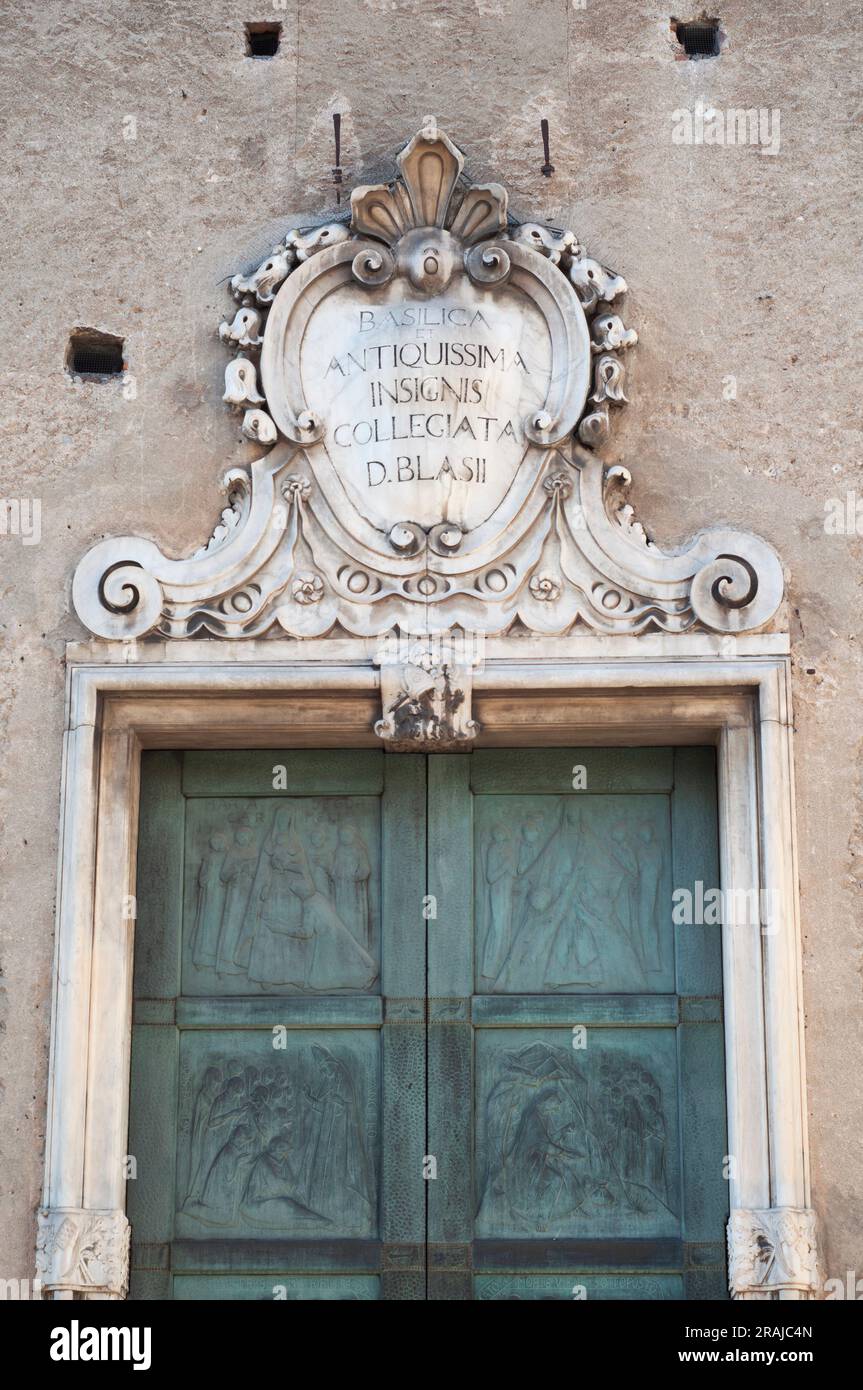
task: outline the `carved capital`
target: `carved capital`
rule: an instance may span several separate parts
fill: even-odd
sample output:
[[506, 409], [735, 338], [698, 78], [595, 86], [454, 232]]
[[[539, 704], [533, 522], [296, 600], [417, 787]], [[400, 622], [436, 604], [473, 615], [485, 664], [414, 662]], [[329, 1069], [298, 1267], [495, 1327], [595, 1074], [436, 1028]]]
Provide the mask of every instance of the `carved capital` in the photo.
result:
[[815, 1212], [808, 1208], [778, 1207], [769, 1209], [737, 1209], [732, 1211], [727, 1228], [729, 1263], [729, 1287], [733, 1299], [760, 1298], [782, 1292], [795, 1292], [810, 1298], [817, 1287], [817, 1258]]
[[76, 1208], [41, 1209], [38, 1214], [36, 1257], [37, 1274], [46, 1292], [59, 1291], [119, 1298], [125, 1297], [128, 1285], [130, 1227], [125, 1214], [119, 1210], [87, 1210]]

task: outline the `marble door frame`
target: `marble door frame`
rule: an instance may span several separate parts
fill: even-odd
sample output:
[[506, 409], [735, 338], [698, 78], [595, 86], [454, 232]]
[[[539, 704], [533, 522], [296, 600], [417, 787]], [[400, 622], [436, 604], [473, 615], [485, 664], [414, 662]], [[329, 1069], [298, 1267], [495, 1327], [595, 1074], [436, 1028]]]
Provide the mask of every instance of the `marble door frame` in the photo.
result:
[[[117, 644], [98, 640], [69, 646], [63, 768], [44, 1195], [38, 1230], [37, 1273], [51, 1298], [123, 1298], [127, 1287], [129, 1231], [125, 1203], [138, 791], [141, 751], [146, 748], [379, 747], [372, 725], [380, 715], [380, 668], [374, 664], [374, 644], [351, 639], [264, 640], [238, 644], [176, 640]], [[605, 637], [582, 634], [563, 639], [489, 638], [473, 680], [474, 713], [482, 729], [476, 746], [717, 744], [721, 880], [724, 892], [766, 890], [773, 910], [760, 927], [732, 920], [723, 930], [727, 1092], [730, 1163], [729, 1282], [735, 1298], [807, 1298], [817, 1290], [814, 1222], [809, 1189], [788, 641], [783, 635]]]

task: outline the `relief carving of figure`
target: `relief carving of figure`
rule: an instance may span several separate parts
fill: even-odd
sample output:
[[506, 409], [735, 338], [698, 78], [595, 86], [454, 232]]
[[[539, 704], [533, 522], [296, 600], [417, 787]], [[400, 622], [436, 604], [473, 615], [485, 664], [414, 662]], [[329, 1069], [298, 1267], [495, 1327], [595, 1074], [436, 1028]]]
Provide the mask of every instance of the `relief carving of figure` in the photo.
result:
[[221, 882], [226, 888], [217, 953], [216, 969], [220, 975], [235, 975], [244, 973], [244, 968], [238, 958], [247, 941], [247, 911], [258, 862], [258, 849], [254, 843], [254, 832], [249, 826], [241, 825], [234, 834], [234, 846], [225, 857], [220, 875]]
[[268, 1226], [281, 1227], [289, 1224], [292, 1217], [313, 1218], [315, 1214], [302, 1200], [300, 1179], [295, 1167], [297, 1156], [293, 1119], [287, 1118], [281, 1130], [270, 1138], [264, 1150], [255, 1160], [251, 1168], [243, 1197], [243, 1210], [252, 1219]]
[[[190, 1148], [191, 1155], [190, 1174], [186, 1203], [195, 1204], [199, 1199], [216, 1157], [233, 1127], [243, 1117], [245, 1100], [245, 1084], [242, 1075], [227, 1075], [223, 1083], [221, 1072], [216, 1069], [209, 1069], [198, 1094], [193, 1115]], [[210, 1071], [215, 1071], [215, 1082]], [[216, 1092], [211, 1100], [211, 1091]]]
[[192, 1118], [190, 1136], [190, 1181], [187, 1199], [197, 1200], [216, 1151], [208, 1152], [208, 1138], [216, 1127], [211, 1128], [211, 1118], [216, 1100], [221, 1090], [222, 1080], [220, 1070], [211, 1066], [204, 1074], [195, 1102]]
[[377, 977], [377, 965], [366, 950], [356, 941], [342, 921], [330, 900], [323, 893], [317, 892], [304, 906], [304, 918], [310, 925], [315, 938], [309, 982], [312, 989], [323, 992], [336, 980], [341, 988], [368, 989]]
[[365, 1127], [352, 1062], [315, 1043], [303, 1056], [296, 1056], [283, 1069], [248, 1067], [215, 1061], [204, 1069], [192, 1106], [187, 1189], [180, 1206], [184, 1214], [206, 1225], [233, 1227], [243, 1223], [277, 1229], [335, 1227], [344, 1234], [368, 1233], [373, 1229], [376, 1209], [375, 1180], [363, 1137]]
[[338, 810], [326, 814], [318, 807], [281, 806], [277, 809], [269, 835], [261, 846], [257, 828], [265, 813], [253, 801], [234, 818], [233, 846], [223, 832], [212, 833], [200, 861], [195, 882], [195, 913], [190, 945], [192, 961], [197, 969], [214, 968], [220, 976], [246, 975], [249, 981], [262, 987], [285, 986], [298, 991], [363, 990], [372, 987], [379, 973], [370, 951], [373, 934], [371, 895], [372, 866], [368, 850], [355, 823]]
[[603, 1119], [606, 1137], [615, 1167], [624, 1182], [652, 1193], [667, 1205], [666, 1143], [665, 1128], [661, 1107], [661, 1092], [650, 1071], [636, 1061], [611, 1055], [604, 1058], [600, 1064], [599, 1081], [605, 1104]]
[[369, 891], [370, 887], [371, 869], [368, 853], [355, 825], [349, 821], [342, 824], [339, 833], [339, 847], [335, 862], [334, 878], [335, 907], [339, 917], [347, 926], [360, 945], [367, 950], [371, 944]]
[[671, 1210], [667, 1195], [666, 1138], [660, 1089], [647, 1069], [613, 1054], [603, 1059], [598, 1075], [593, 1075], [563, 1049], [537, 1042], [501, 1055], [485, 1107], [485, 1170], [480, 1187], [479, 1222], [484, 1231], [558, 1232], [576, 1227], [579, 1220], [607, 1212], [649, 1215]]
[[309, 851], [298, 830], [298, 813], [291, 808], [278, 812], [269, 846], [264, 850], [269, 861], [264, 871], [260, 897], [259, 922], [251, 952], [248, 978], [267, 984], [289, 984], [304, 990], [324, 991], [329, 988], [367, 989], [377, 977], [377, 965], [343, 923], [327, 891], [333, 883], [333, 863], [325, 828], [316, 825], [310, 837]]
[[308, 858], [296, 826], [296, 812], [286, 808], [277, 813], [272, 834], [263, 851], [257, 909], [257, 922], [249, 960], [249, 979], [266, 984], [289, 984], [305, 990], [308, 986], [313, 946], [313, 929], [304, 919], [304, 903], [313, 897], [316, 891]]
[[491, 831], [485, 857], [486, 901], [486, 929], [481, 962], [481, 974], [484, 980], [492, 982], [498, 977], [511, 946], [513, 910], [513, 898], [518, 868], [518, 852], [508, 827], [497, 825]]
[[[544, 840], [545, 828], [539, 817], [530, 817], [523, 826], [512, 893], [512, 942], [491, 988], [497, 992], [518, 991], [526, 988], [559, 989], [597, 985], [602, 975], [595, 931], [596, 920], [579, 883], [581, 867], [578, 842], [580, 829], [576, 808], [564, 800], [551, 832]], [[483, 954], [483, 974], [489, 935], [495, 928], [489, 915]], [[495, 862], [492, 856], [486, 863], [487, 882], [489, 864]]]
[[612, 830], [611, 853], [620, 873], [620, 885], [615, 902], [615, 912], [622, 931], [644, 975], [662, 970], [660, 930], [660, 896], [662, 864], [653, 827], [645, 824], [630, 832], [625, 823], [620, 822]]
[[329, 821], [314, 817], [309, 824], [307, 832], [308, 856], [313, 878], [319, 891], [332, 899], [335, 889], [335, 870], [336, 842], [332, 834], [334, 828]]
[[209, 1215], [209, 1219], [230, 1225], [234, 1223], [245, 1181], [254, 1161], [256, 1138], [252, 1124], [244, 1121], [236, 1125], [217, 1154], [204, 1183], [198, 1203], [199, 1207]]
[[552, 821], [532, 813], [518, 829], [501, 823], [491, 828], [480, 847], [480, 863], [484, 881], [479, 901], [479, 971], [484, 987], [496, 993], [597, 988], [620, 964], [634, 983], [646, 985], [649, 974], [663, 970], [661, 931], [662, 854], [655, 828], [646, 822], [633, 827], [619, 820], [607, 836], [600, 836], [585, 808], [569, 797], [563, 798]]
[[480, 1204], [480, 1221], [493, 1228], [501, 1215], [520, 1229], [546, 1231], [583, 1208], [592, 1179], [600, 1174], [595, 1141], [587, 1122], [586, 1083], [568, 1058], [561, 1062], [557, 1049], [538, 1043], [503, 1056], [500, 1073], [488, 1096], [486, 1107], [486, 1150], [487, 1166]]
[[229, 843], [228, 837], [219, 831], [211, 836], [199, 868], [196, 883], [197, 890], [195, 918], [191, 945], [193, 962], [198, 968], [216, 967], [219, 935], [225, 890], [221, 878], [221, 871]]
[[426, 743], [434, 743], [445, 746], [462, 742], [475, 736], [478, 726], [470, 717], [469, 675], [454, 669], [432, 652], [413, 652], [411, 659], [392, 669], [383, 665], [382, 671], [387, 677], [382, 689], [384, 716], [375, 726], [381, 737], [408, 747]]
[[307, 1091], [307, 1100], [310, 1114], [304, 1158], [304, 1171], [310, 1204], [318, 1211], [336, 1218], [343, 1208], [346, 1194], [350, 1194], [350, 1202], [355, 1211], [371, 1207], [373, 1198], [369, 1167], [362, 1138], [362, 1129], [351, 1075], [346, 1065], [325, 1048], [314, 1045], [311, 1052], [319, 1068], [314, 1086]]

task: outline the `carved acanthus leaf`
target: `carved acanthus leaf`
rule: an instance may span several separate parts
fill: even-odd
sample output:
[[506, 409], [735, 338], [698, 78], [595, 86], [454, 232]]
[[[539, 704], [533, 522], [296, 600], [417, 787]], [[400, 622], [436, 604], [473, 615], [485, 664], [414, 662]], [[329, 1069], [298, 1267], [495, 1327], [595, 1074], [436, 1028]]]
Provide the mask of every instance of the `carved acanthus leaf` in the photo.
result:
[[235, 407], [243, 407], [265, 403], [265, 397], [257, 390], [257, 373], [253, 361], [239, 355], [227, 364], [225, 372], [225, 389], [222, 400]]
[[242, 427], [242, 432], [245, 437], [258, 443], [267, 445], [275, 443], [277, 436], [277, 431], [274, 423], [269, 415], [265, 411], [258, 409], [250, 409], [245, 412]]
[[279, 287], [286, 278], [297, 259], [295, 252], [282, 244], [274, 248], [271, 254], [248, 277], [240, 274], [234, 276], [231, 281], [231, 288], [235, 298], [243, 302], [246, 296], [253, 296], [259, 306], [267, 306], [271, 304]]
[[632, 482], [632, 477], [629, 471], [620, 464], [606, 470], [605, 479], [606, 496], [611, 517], [627, 538], [646, 549], [655, 549], [642, 524], [636, 519], [634, 508], [626, 499], [626, 494]]
[[627, 329], [619, 315], [609, 312], [609, 305], [626, 293], [627, 287], [625, 279], [586, 254], [573, 232], [551, 228], [537, 223], [525, 223], [510, 231], [509, 239], [548, 258], [573, 284], [591, 329], [592, 353], [601, 354], [596, 368], [594, 392], [586, 406], [577, 429], [578, 441], [592, 449], [601, 448], [611, 433], [611, 419], [607, 402], [625, 403], [627, 399], [623, 391], [624, 368], [616, 353], [635, 344], [638, 336], [635, 330]]
[[473, 186], [466, 191], [451, 224], [452, 233], [469, 246], [477, 242], [489, 239], [505, 232], [507, 224], [507, 192], [501, 184], [494, 183], [484, 186]]
[[223, 342], [239, 347], [248, 348], [259, 348], [263, 340], [261, 333], [262, 316], [260, 311], [250, 306], [239, 308], [232, 322], [225, 321], [220, 325], [219, 334]]
[[208, 554], [228, 540], [237, 530], [248, 509], [250, 497], [250, 485], [248, 476], [243, 470], [233, 469], [226, 474], [221, 489], [228, 497], [228, 505], [222, 512], [219, 521], [206, 545], [195, 552], [192, 558], [197, 559]]
[[558, 265], [576, 255], [579, 250], [575, 235], [572, 231], [555, 229], [538, 223], [525, 223], [516, 227], [510, 234], [510, 239], [547, 257], [553, 264]]
[[[428, 132], [420, 131], [399, 154], [397, 161], [400, 177], [394, 183], [359, 187], [351, 194], [352, 231], [359, 236], [370, 236], [392, 245], [413, 228], [435, 227], [443, 229], [447, 224], [451, 201], [464, 163], [463, 155], [443, 133], [436, 130]], [[480, 191], [494, 201], [493, 186]]]
[[285, 240], [286, 248], [295, 254], [297, 262], [303, 263], [316, 253], [327, 248], [348, 240], [349, 236], [349, 229], [346, 224], [333, 222], [306, 230], [291, 230]]
[[594, 371], [594, 391], [589, 400], [598, 405], [606, 401], [626, 402], [627, 398], [624, 392], [625, 368], [622, 362], [612, 354], [602, 354], [596, 361]]
[[610, 432], [610, 418], [608, 407], [603, 405], [583, 417], [579, 424], [578, 431], [578, 436], [581, 442], [591, 448], [597, 448], [605, 442]]
[[638, 335], [635, 329], [627, 329], [619, 315], [602, 313], [594, 320], [591, 326], [594, 353], [607, 353], [634, 346], [638, 340]]
[[623, 277], [614, 273], [591, 258], [583, 256], [572, 260], [569, 266], [569, 275], [586, 313], [593, 313], [601, 302], [610, 303], [627, 291], [627, 283]]

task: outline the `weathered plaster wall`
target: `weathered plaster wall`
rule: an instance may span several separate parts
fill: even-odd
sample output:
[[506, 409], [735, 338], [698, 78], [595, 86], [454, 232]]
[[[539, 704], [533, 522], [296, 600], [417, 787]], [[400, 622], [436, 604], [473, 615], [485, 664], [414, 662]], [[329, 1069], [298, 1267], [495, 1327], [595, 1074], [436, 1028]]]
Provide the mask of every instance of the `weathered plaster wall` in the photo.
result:
[[[665, 9], [641, 3], [490, 0], [324, 0], [314, 7], [86, 0], [74, 7], [23, 1], [4, 18], [2, 218], [9, 288], [3, 326], [5, 402], [0, 497], [41, 499], [42, 543], [0, 536], [3, 641], [0, 697], [3, 936], [0, 1276], [27, 1276], [41, 1182], [63, 696], [63, 643], [83, 633], [69, 608], [74, 563], [95, 538], [112, 533], [149, 535], [173, 554], [189, 554], [208, 537], [219, 506], [215, 487], [225, 467], [254, 456], [220, 401], [225, 356], [214, 330], [229, 306], [226, 277], [256, 260], [305, 211], [312, 221], [333, 208], [331, 112], [342, 112], [346, 186], [388, 175], [394, 150], [432, 112], [466, 151], [470, 176], [506, 182], [516, 215], [575, 228], [592, 252], [628, 277], [627, 317], [642, 337], [629, 362], [629, 398], [608, 454], [633, 468], [637, 512], [660, 543], [679, 544], [702, 525], [723, 521], [762, 533], [787, 562], [794, 637], [800, 849], [813, 1188], [828, 1275], [863, 1274], [863, 926], [861, 922], [860, 537], [824, 534], [824, 501], [863, 489], [858, 432], [860, 377], [853, 346], [860, 293], [860, 15], [822, 0], [722, 4], [727, 43], [718, 62], [680, 63]], [[759, 107], [780, 112], [780, 151], [674, 145], [672, 112], [702, 98], [717, 108]], [[63, 369], [69, 331], [80, 324], [123, 335], [134, 388], [74, 382]], [[285, 26], [280, 54], [267, 63], [244, 57], [243, 22], [275, 17]], [[554, 178], [541, 177], [540, 117], [551, 121]]]

